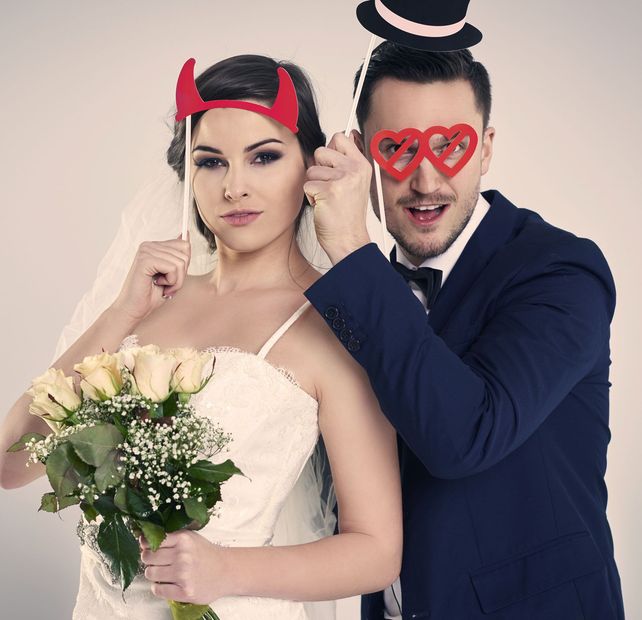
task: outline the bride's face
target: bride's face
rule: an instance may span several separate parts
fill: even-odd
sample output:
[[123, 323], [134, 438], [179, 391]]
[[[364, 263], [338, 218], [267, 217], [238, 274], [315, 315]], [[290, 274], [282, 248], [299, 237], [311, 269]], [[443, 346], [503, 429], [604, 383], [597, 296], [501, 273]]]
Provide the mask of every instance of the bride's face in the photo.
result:
[[294, 232], [295, 221], [300, 211], [304, 195], [303, 189], [306, 167], [303, 155], [296, 136], [282, 125], [260, 114], [244, 110], [223, 108], [209, 110], [200, 119], [195, 129], [192, 144], [192, 178], [193, 190], [200, 214], [207, 227], [214, 233], [217, 243], [239, 252], [248, 252], [260, 249], [279, 239], [290, 240]]

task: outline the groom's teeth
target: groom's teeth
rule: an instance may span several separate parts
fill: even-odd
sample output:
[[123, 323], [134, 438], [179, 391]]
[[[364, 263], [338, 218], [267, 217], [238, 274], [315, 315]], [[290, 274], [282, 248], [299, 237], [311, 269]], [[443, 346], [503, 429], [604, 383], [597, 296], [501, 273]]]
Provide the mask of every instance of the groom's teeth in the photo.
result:
[[417, 207], [416, 210], [423, 211], [430, 211], [435, 210], [445, 205], [432, 205], [434, 206], [422, 207]]

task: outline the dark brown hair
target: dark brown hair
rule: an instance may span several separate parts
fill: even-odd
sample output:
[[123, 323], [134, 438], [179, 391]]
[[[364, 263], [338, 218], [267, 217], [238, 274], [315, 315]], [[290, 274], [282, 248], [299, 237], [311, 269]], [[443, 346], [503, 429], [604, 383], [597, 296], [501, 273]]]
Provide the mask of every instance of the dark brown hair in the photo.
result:
[[[398, 45], [386, 40], [374, 50], [366, 72], [363, 88], [357, 109], [357, 116], [360, 127], [363, 128], [370, 112], [372, 94], [377, 83], [387, 77], [403, 81], [421, 83], [430, 83], [440, 81], [466, 80], [471, 86], [475, 97], [476, 107], [482, 115], [484, 131], [488, 126], [491, 108], [491, 87], [488, 73], [484, 66], [475, 60], [468, 49], [451, 52], [433, 52], [414, 49]], [[362, 70], [361, 66], [354, 77], [354, 87], [355, 91]]]

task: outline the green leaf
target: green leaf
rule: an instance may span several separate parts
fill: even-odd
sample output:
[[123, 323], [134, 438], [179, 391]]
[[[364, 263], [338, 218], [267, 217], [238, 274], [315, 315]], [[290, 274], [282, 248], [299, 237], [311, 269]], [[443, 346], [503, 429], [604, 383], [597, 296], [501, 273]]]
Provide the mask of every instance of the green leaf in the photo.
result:
[[87, 522], [91, 522], [95, 520], [99, 514], [95, 508], [95, 507], [90, 504], [84, 502], [80, 502], [80, 507], [84, 514], [85, 518]]
[[53, 513], [58, 511], [58, 501], [55, 493], [46, 493], [42, 496], [39, 511], [43, 511]]
[[74, 447], [77, 453], [83, 461], [91, 465], [98, 467], [106, 460], [112, 450], [113, 450], [123, 441], [124, 437], [114, 425], [108, 424], [100, 424], [93, 427], [87, 428], [69, 437], [69, 441]]
[[97, 487], [100, 493], [104, 493], [108, 488], [113, 487], [120, 483], [123, 479], [125, 475], [125, 468], [120, 459], [120, 453], [116, 450], [111, 450], [101, 465], [97, 467], [94, 476]]
[[101, 496], [91, 504], [97, 513], [101, 515], [106, 518], [110, 518], [119, 512], [113, 498], [107, 495]]
[[165, 531], [163, 527], [151, 522], [141, 520], [137, 522], [152, 550], [153, 551], [157, 551], [166, 536]]
[[211, 483], [204, 481], [194, 481], [192, 483], [191, 490], [192, 496], [202, 496], [207, 508], [212, 508], [221, 498], [220, 485], [217, 483]]
[[18, 452], [24, 450], [26, 446], [26, 443], [33, 440], [38, 441], [45, 439], [44, 435], [37, 433], [27, 433], [22, 436], [19, 441], [13, 444], [8, 448], [6, 452]]
[[159, 404], [159, 409], [160, 417], [164, 418], [173, 417], [177, 414], [178, 408], [178, 393], [171, 393], [166, 401]]
[[152, 507], [148, 500], [138, 491], [126, 486], [119, 486], [114, 496], [114, 504], [123, 512], [138, 517], [148, 517], [152, 512]]
[[117, 508], [124, 513], [128, 513], [127, 496], [127, 487], [124, 485], [120, 485], [117, 489], [114, 496], [114, 503]]
[[183, 502], [187, 516], [196, 521], [202, 527], [208, 522], [208, 516], [207, 507], [203, 501], [199, 502], [195, 497], [191, 497], [184, 500]]
[[184, 528], [192, 522], [192, 519], [186, 513], [183, 507], [176, 509], [172, 507], [164, 512], [165, 529], [168, 533], [180, 530]]
[[211, 508], [217, 503], [221, 500], [221, 496], [220, 487], [214, 491], [206, 494], [204, 500], [208, 508]]
[[208, 605], [203, 605], [180, 602], [170, 600], [168, 602], [172, 615], [172, 620], [199, 620], [206, 618], [209, 620], [219, 620], [218, 616], [213, 611]]
[[148, 517], [152, 511], [151, 503], [138, 491], [131, 488], [127, 488], [127, 500], [128, 512], [138, 517]]
[[196, 480], [202, 480], [219, 483], [226, 481], [232, 476], [236, 474], [243, 475], [242, 471], [236, 467], [232, 461], [228, 459], [225, 463], [215, 464], [206, 460], [202, 460], [189, 467], [187, 471], [189, 477]]
[[117, 514], [111, 518], [102, 522], [99, 527], [97, 538], [98, 546], [110, 562], [111, 572], [119, 577], [123, 591], [128, 588], [138, 572], [140, 560], [140, 549], [137, 541], [124, 523], [121, 515]]
[[59, 499], [59, 511], [70, 506], [76, 505], [80, 503], [80, 498], [76, 496], [72, 495], [68, 495]]
[[90, 469], [78, 456], [70, 443], [66, 442], [59, 445], [48, 457], [46, 463], [46, 472], [53, 490], [59, 499], [76, 491], [79, 483], [85, 481], [85, 477], [90, 473]]

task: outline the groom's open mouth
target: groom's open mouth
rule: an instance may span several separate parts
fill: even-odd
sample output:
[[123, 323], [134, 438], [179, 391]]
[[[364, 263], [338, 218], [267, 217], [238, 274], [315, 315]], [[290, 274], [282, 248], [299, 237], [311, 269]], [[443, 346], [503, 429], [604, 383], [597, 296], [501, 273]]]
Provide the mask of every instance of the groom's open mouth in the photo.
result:
[[427, 226], [432, 225], [437, 222], [448, 209], [450, 207], [450, 203], [445, 204], [433, 205], [421, 205], [414, 207], [405, 207], [404, 210], [408, 215], [411, 221], [415, 224], [421, 226]]

